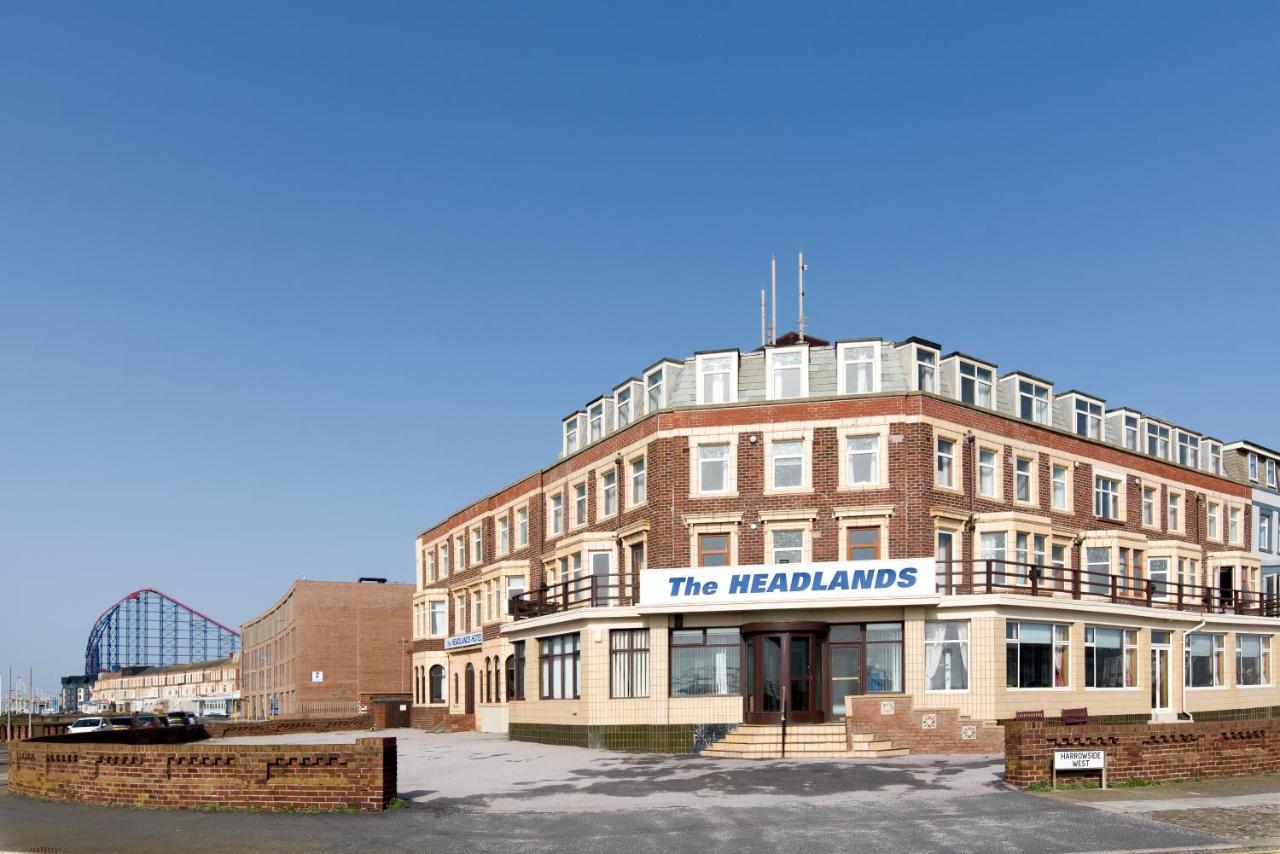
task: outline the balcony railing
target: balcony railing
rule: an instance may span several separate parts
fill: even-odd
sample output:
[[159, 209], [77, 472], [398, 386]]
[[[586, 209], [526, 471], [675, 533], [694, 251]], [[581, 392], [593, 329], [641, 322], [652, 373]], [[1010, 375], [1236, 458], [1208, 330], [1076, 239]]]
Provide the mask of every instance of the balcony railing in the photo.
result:
[[[1198, 613], [1280, 617], [1280, 596], [1244, 589], [1159, 580], [1066, 567], [1047, 566], [995, 559], [937, 563], [937, 588], [939, 595], [1003, 594], [1121, 604]], [[576, 609], [631, 604], [638, 601], [637, 589], [603, 576], [586, 576], [531, 590], [510, 599], [511, 614], [518, 620]]]

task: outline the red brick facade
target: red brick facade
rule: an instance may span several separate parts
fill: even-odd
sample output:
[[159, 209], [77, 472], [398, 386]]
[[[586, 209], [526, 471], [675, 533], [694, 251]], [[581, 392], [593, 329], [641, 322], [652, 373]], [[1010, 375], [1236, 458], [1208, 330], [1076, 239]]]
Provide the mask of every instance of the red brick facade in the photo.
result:
[[1280, 770], [1280, 719], [1255, 719], [1212, 722], [1157, 724], [1094, 724], [1064, 726], [1042, 721], [1014, 721], [1006, 723], [1005, 781], [1020, 788], [1051, 780], [1054, 750], [1104, 750], [1109, 781], [1137, 779], [1159, 782], [1207, 777], [1232, 777]]
[[340, 810], [381, 811], [396, 793], [396, 739], [368, 737], [353, 744], [285, 745], [122, 744], [77, 743], [73, 741], [23, 742], [12, 749], [9, 786], [14, 794], [98, 805], [162, 808], [223, 808], [279, 810]]
[[[462, 554], [452, 554], [453, 572], [436, 584], [425, 578], [423, 587], [464, 587], [486, 572], [495, 557], [494, 510], [527, 499], [529, 512], [529, 545], [500, 557], [529, 564], [529, 589], [543, 584], [543, 561], [563, 536], [546, 538], [544, 512], [549, 493], [542, 484], [585, 476], [588, 487], [588, 524], [566, 533], [612, 532], [646, 524], [646, 565], [654, 568], [686, 566], [694, 562], [684, 520], [685, 514], [742, 513], [742, 524], [737, 526], [738, 564], [762, 563], [765, 559], [765, 527], [751, 527], [763, 510], [813, 509], [812, 561], [830, 561], [844, 558], [835, 507], [892, 505], [886, 559], [934, 554], [934, 513], [940, 511], [961, 515], [1016, 511], [1043, 516], [1064, 529], [1125, 531], [1154, 539], [1182, 541], [1207, 552], [1248, 549], [1251, 525], [1248, 487], [1235, 482], [1100, 442], [928, 394], [908, 393], [859, 398], [826, 399], [789, 403], [743, 404], [661, 412], [641, 420], [538, 473], [468, 507], [418, 537], [419, 551], [435, 546], [446, 534], [456, 551], [455, 534], [464, 533]], [[870, 417], [891, 419], [886, 489], [839, 490], [842, 456], [839, 430], [833, 426], [814, 427], [811, 456], [812, 492], [765, 495], [765, 442], [751, 443], [751, 425], [807, 425], [815, 422]], [[1001, 448], [1003, 499], [997, 502], [977, 495], [973, 482], [976, 463], [975, 441], [958, 441], [960, 490], [938, 489], [934, 481], [935, 427], [921, 418], [945, 422], [957, 435], [971, 429], [1008, 441]], [[690, 497], [690, 445], [688, 437], [670, 432], [707, 427], [743, 430], [736, 447], [736, 497]], [[1051, 508], [1050, 458], [1054, 453], [1090, 458], [1095, 464], [1127, 470], [1125, 521], [1100, 519], [1093, 514], [1093, 465], [1085, 461], [1073, 468], [1071, 513]], [[1141, 525], [1141, 483], [1143, 477], [1169, 479], [1186, 488], [1186, 521], [1181, 532], [1169, 532], [1165, 512], [1158, 512], [1155, 528]], [[1241, 544], [1208, 542], [1205, 531], [1206, 502], [1194, 500], [1198, 490], [1229, 497], [1243, 508]], [[1037, 495], [1033, 504], [1013, 503], [1015, 446], [1036, 445]], [[597, 519], [597, 472], [613, 458], [618, 476], [620, 513], [616, 516]], [[645, 440], [647, 502], [629, 509], [626, 465], [638, 444]], [[469, 525], [483, 516], [484, 563], [471, 565]], [[957, 559], [973, 558], [975, 537], [965, 530], [957, 543]], [[448, 609], [449, 634], [460, 633], [452, 601]], [[615, 566], [625, 572], [626, 556], [619, 541]], [[1080, 548], [1071, 549], [1071, 566], [1080, 568]], [[568, 487], [557, 487], [564, 495], [567, 519], [571, 498]], [[498, 625], [484, 626], [486, 640], [498, 634]], [[435, 639], [418, 641], [422, 650], [435, 648]]]
[[849, 733], [872, 733], [879, 739], [891, 740], [895, 747], [907, 747], [914, 754], [995, 754], [1005, 752], [1004, 728], [1000, 725], [964, 718], [956, 709], [934, 708], [915, 709], [910, 695], [877, 694], [866, 696], [846, 698], [846, 727]]

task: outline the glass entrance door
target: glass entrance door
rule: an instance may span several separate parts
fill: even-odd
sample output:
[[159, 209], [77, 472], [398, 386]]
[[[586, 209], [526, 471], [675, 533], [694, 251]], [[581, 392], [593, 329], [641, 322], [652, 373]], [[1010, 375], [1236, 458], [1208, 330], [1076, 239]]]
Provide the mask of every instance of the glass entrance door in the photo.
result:
[[1169, 711], [1171, 707], [1170, 696], [1170, 680], [1171, 650], [1169, 645], [1153, 644], [1151, 648], [1151, 700], [1153, 713]]
[[819, 722], [823, 720], [822, 697], [821, 637], [817, 633], [799, 632], [770, 632], [751, 636], [746, 639], [748, 686], [745, 715], [747, 723], [772, 724], [782, 723], [784, 708], [788, 723]]

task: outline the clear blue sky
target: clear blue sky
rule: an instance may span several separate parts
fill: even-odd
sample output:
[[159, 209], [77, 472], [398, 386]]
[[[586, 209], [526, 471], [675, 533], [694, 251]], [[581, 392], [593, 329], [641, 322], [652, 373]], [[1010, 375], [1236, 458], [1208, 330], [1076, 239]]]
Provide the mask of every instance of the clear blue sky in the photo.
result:
[[33, 3], [4, 5], [0, 23], [0, 667], [34, 665], [41, 685], [80, 669], [86, 633], [99, 612], [125, 591], [153, 585], [235, 626], [272, 603], [294, 578], [412, 577], [414, 535], [452, 510], [555, 458], [560, 417], [661, 356], [757, 342], [757, 295], [775, 250], [784, 267], [782, 329], [793, 326], [791, 257], [802, 244], [809, 260], [809, 329], [820, 336], [925, 336], [1220, 436], [1280, 445], [1276, 287], [1280, 264], [1280, 6], [1274, 3], [836, 3], [832, 7], [618, 4]]

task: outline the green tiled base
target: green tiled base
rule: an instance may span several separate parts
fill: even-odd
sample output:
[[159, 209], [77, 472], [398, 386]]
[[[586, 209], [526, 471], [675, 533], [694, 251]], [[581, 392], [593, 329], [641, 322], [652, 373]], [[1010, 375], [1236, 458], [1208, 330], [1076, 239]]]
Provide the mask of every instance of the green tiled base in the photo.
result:
[[585, 747], [632, 752], [689, 753], [694, 752], [697, 726], [693, 724], [671, 725], [596, 725], [582, 726], [555, 724], [512, 723], [509, 727], [509, 739], [555, 745]]

